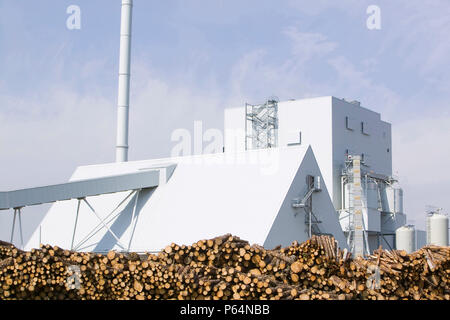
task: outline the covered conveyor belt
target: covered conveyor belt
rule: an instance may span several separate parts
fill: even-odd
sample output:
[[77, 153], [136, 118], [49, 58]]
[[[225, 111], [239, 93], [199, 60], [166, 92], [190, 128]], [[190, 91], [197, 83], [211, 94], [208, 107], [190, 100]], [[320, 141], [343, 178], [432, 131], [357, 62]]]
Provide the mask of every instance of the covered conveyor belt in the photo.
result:
[[156, 187], [160, 184], [165, 183], [170, 177], [177, 165], [171, 164], [170, 165], [150, 168], [144, 171], [118, 175], [96, 178], [69, 182], [61, 184], [40, 187], [4, 192], [0, 192], [0, 210], [5, 210], [59, 201], [84, 198], [97, 195], [133, 190]]

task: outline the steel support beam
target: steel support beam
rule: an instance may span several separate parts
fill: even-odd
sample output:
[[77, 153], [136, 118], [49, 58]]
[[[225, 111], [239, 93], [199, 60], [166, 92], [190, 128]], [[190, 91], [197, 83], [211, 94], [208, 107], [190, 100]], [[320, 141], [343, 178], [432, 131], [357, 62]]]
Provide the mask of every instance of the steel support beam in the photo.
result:
[[[88, 241], [101, 230], [102, 230], [103, 226], [101, 222], [95, 226], [88, 234], [88, 235], [81, 240], [74, 248], [75, 251], [79, 250], [81, 246], [87, 242]], [[127, 201], [132, 195], [136, 193], [136, 190], [133, 190], [103, 219], [107, 225], [109, 223], [113, 220], [120, 214], [120, 212], [110, 218], [110, 216], [114, 214], [115, 211], [119, 209], [121, 205]]]
[[121, 248], [125, 250], [125, 246], [120, 242], [120, 240], [115, 234], [104, 221], [98, 214], [95, 210], [85, 198], [82, 200], [87, 204], [90, 209], [96, 216], [100, 221], [102, 223], [103, 227], [107, 229], [107, 230], [114, 238], [117, 242], [117, 243]]
[[78, 199], [76, 215], [74, 226], [74, 229], [71, 244], [71, 250], [73, 250], [74, 241], [76, 233], [77, 224], [78, 220], [80, 207], [82, 199]]
[[129, 240], [127, 251], [130, 251], [130, 249], [132, 241], [134, 234], [135, 229], [137, 222], [136, 210], [139, 196], [141, 190], [137, 190], [139, 191], [136, 191], [136, 197], [133, 209], [132, 217], [131, 222], [132, 228]]
[[12, 228], [11, 232], [10, 243], [13, 243], [14, 238], [15, 226], [16, 221], [16, 217], [18, 217], [19, 225], [19, 229], [21, 245], [21, 249], [25, 248], [24, 247], [23, 234], [22, 224], [21, 213], [21, 207], [16, 207], [18, 208], [14, 208], [14, 214]]

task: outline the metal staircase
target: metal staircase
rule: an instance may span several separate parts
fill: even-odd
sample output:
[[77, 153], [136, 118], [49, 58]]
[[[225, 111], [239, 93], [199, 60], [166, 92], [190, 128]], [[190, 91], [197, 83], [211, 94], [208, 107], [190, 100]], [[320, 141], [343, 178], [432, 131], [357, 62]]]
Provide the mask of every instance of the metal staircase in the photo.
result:
[[245, 124], [246, 138], [245, 142], [246, 150], [261, 149], [276, 147], [278, 143], [277, 131], [278, 129], [278, 103], [276, 99], [271, 99], [261, 105], [256, 105], [246, 104], [246, 122]]
[[322, 221], [319, 220], [317, 216], [313, 213], [312, 206], [312, 195], [317, 192], [321, 192], [320, 181], [320, 176], [315, 177], [313, 176], [307, 176], [307, 190], [303, 198], [298, 198], [294, 199], [292, 204], [293, 208], [302, 208], [306, 211], [305, 218], [305, 224], [307, 227], [309, 238], [313, 235], [318, 235], [322, 234], [320, 231], [319, 225]]

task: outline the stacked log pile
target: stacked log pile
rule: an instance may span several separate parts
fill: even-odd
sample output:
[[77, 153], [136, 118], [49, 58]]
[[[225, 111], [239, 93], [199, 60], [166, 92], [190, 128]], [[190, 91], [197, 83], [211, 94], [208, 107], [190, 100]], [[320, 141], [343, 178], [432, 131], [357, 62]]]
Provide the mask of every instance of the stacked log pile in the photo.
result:
[[353, 259], [349, 253], [338, 248], [333, 238], [326, 236], [315, 236], [301, 244], [294, 242], [290, 247], [268, 250], [230, 235], [226, 235], [212, 239], [199, 241], [191, 246], [171, 244], [157, 254], [124, 253], [112, 251], [106, 254], [73, 252], [46, 245], [28, 252], [22, 251], [7, 243], [0, 242], [0, 299], [139, 299], [205, 299], [209, 300], [230, 299], [297, 299], [301, 300], [324, 299], [450, 299], [450, 247], [427, 246], [411, 254], [401, 251], [375, 250], [370, 257]]

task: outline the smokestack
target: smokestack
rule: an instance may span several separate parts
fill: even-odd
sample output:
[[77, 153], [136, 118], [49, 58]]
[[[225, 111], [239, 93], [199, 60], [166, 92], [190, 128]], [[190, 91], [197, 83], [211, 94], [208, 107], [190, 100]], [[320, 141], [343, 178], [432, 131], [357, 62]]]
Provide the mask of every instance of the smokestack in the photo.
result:
[[122, 0], [121, 19], [120, 51], [119, 75], [118, 96], [118, 107], [117, 130], [116, 155], [116, 162], [124, 162], [128, 161], [128, 139], [129, 105], [130, 81], [130, 70], [131, 48], [131, 38], [132, 12], [133, 0]]

